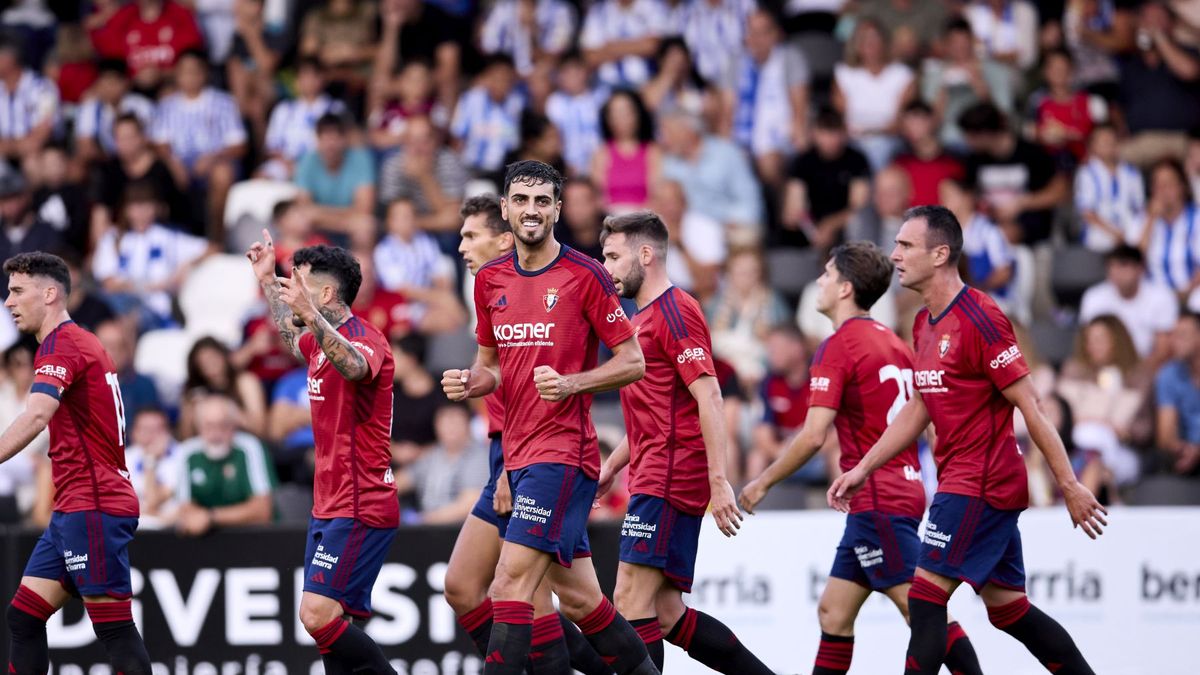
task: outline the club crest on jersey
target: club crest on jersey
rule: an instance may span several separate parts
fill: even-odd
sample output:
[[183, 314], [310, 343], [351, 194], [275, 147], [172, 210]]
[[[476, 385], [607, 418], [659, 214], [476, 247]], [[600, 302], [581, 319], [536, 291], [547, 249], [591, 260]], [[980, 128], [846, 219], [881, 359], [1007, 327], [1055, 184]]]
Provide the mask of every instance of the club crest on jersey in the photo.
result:
[[547, 312], [549, 312], [557, 305], [559, 298], [557, 288], [548, 288], [546, 293], [543, 297], [543, 303]]
[[938, 349], [939, 357], [945, 357], [950, 347], [950, 334], [943, 334], [940, 339], [938, 345]]
[[316, 364], [316, 368], [319, 369], [323, 366], [326, 360], [326, 356], [323, 350], [318, 353]]

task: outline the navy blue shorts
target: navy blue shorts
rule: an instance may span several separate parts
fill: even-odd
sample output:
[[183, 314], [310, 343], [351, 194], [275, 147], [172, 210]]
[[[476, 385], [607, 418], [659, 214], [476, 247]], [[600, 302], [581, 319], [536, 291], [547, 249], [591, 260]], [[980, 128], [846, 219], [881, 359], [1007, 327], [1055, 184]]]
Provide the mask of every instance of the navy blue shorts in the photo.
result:
[[578, 467], [554, 463], [541, 463], [508, 472], [513, 499], [513, 510], [505, 536], [506, 541], [552, 554], [560, 565], [569, 568], [574, 557], [587, 557], [591, 555], [586, 527], [597, 489], [597, 481], [590, 478]]
[[107, 596], [119, 599], [129, 598], [132, 594], [128, 548], [138, 524], [138, 518], [113, 516], [96, 511], [65, 513], [55, 511], [49, 525], [37, 542], [22, 575], [59, 581], [68, 592], [76, 596]]
[[876, 591], [881, 591], [913, 580], [920, 544], [918, 533], [919, 519], [869, 511], [847, 515], [843, 538], [838, 545], [830, 576], [850, 581]]
[[482, 490], [480, 496], [471, 513], [474, 516], [498, 528], [500, 538], [504, 539], [508, 525], [509, 516], [500, 516], [495, 512], [493, 501], [498, 480], [504, 470], [502, 445], [500, 437], [496, 437], [491, 440], [489, 456], [490, 475], [488, 481]]
[[686, 593], [690, 594], [698, 548], [698, 540], [703, 516], [688, 514], [677, 509], [663, 498], [639, 494], [631, 496], [621, 530], [620, 561], [660, 569], [673, 586]]
[[931, 505], [918, 565], [922, 568], [949, 578], [967, 582], [978, 593], [988, 583], [1007, 589], [1025, 591], [1025, 574], [1018, 522], [1021, 510], [1001, 510], [993, 508], [980, 498], [938, 492]]
[[310, 518], [305, 554], [305, 580], [303, 590], [336, 600], [340, 603], [346, 613], [356, 617], [369, 617], [371, 613], [371, 592], [397, 531], [393, 528], [374, 528], [350, 518], [318, 519]]

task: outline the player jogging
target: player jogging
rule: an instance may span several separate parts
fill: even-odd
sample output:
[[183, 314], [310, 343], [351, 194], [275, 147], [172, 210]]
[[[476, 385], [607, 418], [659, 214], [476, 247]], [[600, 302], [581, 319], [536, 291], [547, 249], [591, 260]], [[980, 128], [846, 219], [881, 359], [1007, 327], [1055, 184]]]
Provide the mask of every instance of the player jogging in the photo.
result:
[[1063, 495], [1073, 524], [1094, 539], [1101, 532], [1106, 511], [1075, 477], [1059, 435], [1040, 410], [1036, 392], [1006, 316], [986, 294], [964, 285], [956, 268], [962, 249], [962, 229], [953, 214], [942, 206], [918, 206], [906, 212], [891, 258], [898, 268], [900, 283], [921, 293], [925, 306], [914, 319], [914, 393], [871, 449], [855, 467], [834, 481], [827, 493], [830, 505], [850, 513], [852, 496], [867, 483], [869, 476], [911, 445], [932, 420], [937, 436], [934, 454], [939, 474], [938, 492], [930, 509], [916, 576], [908, 594], [911, 632], [905, 665], [905, 675], [935, 675], [943, 662], [947, 638], [947, 601], [963, 580], [983, 598], [991, 623], [1020, 641], [1049, 671], [1062, 675], [1094, 673], [1062, 626], [1028, 602], [1018, 519], [1029, 503], [1025, 465], [1013, 431], [1013, 410], [1019, 407], [1035, 445], [1041, 449]]
[[[645, 365], [632, 328], [621, 309], [612, 280], [599, 262], [557, 242], [552, 233], [561, 209], [561, 176], [551, 167], [538, 161], [520, 161], [507, 167], [501, 207], [515, 234], [516, 251], [490, 262], [477, 272], [474, 292], [479, 350], [471, 370], [446, 370], [441, 385], [451, 401], [487, 395], [502, 386], [506, 412], [503, 433], [504, 464], [509, 476], [513, 508], [492, 587], [493, 623], [484, 670], [487, 675], [514, 675], [523, 672], [530, 649], [535, 589], [548, 574], [560, 601], [560, 611], [577, 624], [592, 645], [618, 675], [658, 673], [636, 631], [619, 615], [600, 589], [591, 560], [585, 528], [600, 473], [598, 444], [590, 416], [591, 393], [620, 387], [642, 377]], [[597, 368], [598, 341], [603, 340], [614, 351], [611, 359]]]
[[[504, 468], [501, 442], [505, 407], [498, 391], [485, 397], [491, 442], [490, 455], [490, 477], [469, 517], [464, 522], [447, 565], [444, 596], [455, 612], [458, 622], [474, 641], [482, 656], [486, 657], [493, 619], [492, 602], [487, 596], [495, 571], [511, 511], [511, 496]], [[531, 675], [564, 672], [566, 664], [588, 675], [607, 675], [611, 671], [590, 646], [574, 624], [558, 613], [553, 604], [548, 580], [543, 580], [534, 597], [534, 618], [529, 667]], [[515, 246], [511, 226], [502, 216], [499, 198], [494, 195], [479, 195], [465, 200], [460, 211], [463, 220], [459, 250], [470, 272], [474, 274], [485, 264], [510, 252]]]
[[730, 675], [773, 675], [771, 671], [741, 643], [729, 628], [711, 616], [685, 606], [681, 593], [690, 593], [703, 515], [710, 502], [714, 519], [725, 536], [735, 536], [742, 517], [725, 474], [726, 440], [723, 403], [712, 360], [710, 334], [697, 300], [670, 284], [665, 270], [669, 231], [654, 212], [637, 212], [606, 219], [601, 235], [605, 263], [621, 296], [635, 300], [638, 313], [631, 319], [646, 363], [646, 376], [620, 390], [627, 435], [602, 468], [600, 494], [606, 492], [617, 473], [628, 464], [630, 499], [623, 526], [615, 595], [619, 612], [630, 618], [660, 670], [664, 659], [663, 637], [685, 650], [691, 657], [716, 671]]
[[46, 621], [73, 596], [81, 598], [114, 671], [128, 675], [151, 675], [151, 662], [131, 614], [131, 575], [127, 550], [138, 524], [139, 504], [125, 464], [124, 436], [125, 420], [115, 366], [96, 337], [70, 320], [66, 307], [71, 278], [63, 259], [40, 251], [16, 255], [5, 262], [9, 294], [5, 302], [19, 331], [35, 335], [40, 345], [34, 360], [35, 376], [26, 408], [0, 436], [0, 464], [15, 456], [49, 424], [51, 469], [55, 493], [51, 522], [35, 546], [6, 615], [11, 639], [7, 672], [11, 675], [44, 675], [49, 669]]
[[399, 523], [399, 507], [390, 461], [390, 435], [394, 362], [388, 341], [378, 329], [350, 312], [362, 280], [360, 264], [344, 249], [321, 245], [299, 249], [294, 255], [292, 278], [275, 277], [275, 250], [269, 233], [263, 230], [264, 241], [254, 243], [247, 253], [282, 337], [294, 355], [307, 364], [315, 448], [314, 505], [306, 541], [304, 586], [299, 612], [301, 622], [318, 646], [327, 673], [341, 675], [365, 669], [372, 673], [395, 673], [377, 644], [367, 634], [344, 617], [368, 618], [371, 592]]
[[[740, 504], [751, 514], [772, 486], [789, 477], [822, 448], [830, 427], [835, 425], [841, 448], [841, 470], [851, 469], [877, 440], [912, 394], [912, 352], [892, 331], [870, 318], [869, 310], [889, 287], [894, 266], [872, 242], [855, 242], [835, 247], [817, 283], [817, 309], [832, 320], [836, 331], [816, 351], [810, 371], [810, 405], [804, 426], [780, 457], [741, 491]], [[926, 505], [916, 446], [912, 442], [870, 478], [864, 488], [854, 499], [817, 612], [822, 634], [812, 675], [843, 675], [850, 669], [854, 644], [854, 624], [860, 608], [874, 590], [885, 594], [908, 619], [908, 597], [920, 546], [918, 526]], [[953, 674], [977, 675], [981, 672], [973, 647], [958, 623], [949, 623], [945, 661]]]

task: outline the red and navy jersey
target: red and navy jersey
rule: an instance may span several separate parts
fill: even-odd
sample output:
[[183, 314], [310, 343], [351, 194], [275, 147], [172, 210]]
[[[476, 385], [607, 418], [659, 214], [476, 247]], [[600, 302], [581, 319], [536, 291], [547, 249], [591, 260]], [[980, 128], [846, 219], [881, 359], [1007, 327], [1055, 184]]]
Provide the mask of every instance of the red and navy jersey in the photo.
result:
[[688, 387], [701, 376], [715, 376], [710, 335], [699, 304], [687, 293], [672, 287], [636, 313], [632, 320], [645, 361], [645, 374], [642, 379], [622, 388], [620, 394], [630, 451], [629, 492], [663, 498], [679, 511], [702, 516], [710, 499], [706, 450], [701, 432], [698, 404]]
[[[825, 340], [815, 354], [810, 371], [810, 405], [837, 410], [835, 424], [841, 449], [840, 466], [843, 472], [852, 469], [865, 456], [913, 393], [913, 352], [890, 329], [867, 317], [849, 319], [831, 336]], [[870, 511], [919, 518], [924, 514], [925, 497], [921, 479], [917, 447], [914, 443], [872, 474], [866, 485], [851, 501], [851, 513]]]
[[481, 267], [474, 283], [478, 344], [498, 351], [506, 414], [503, 429], [505, 468], [511, 471], [539, 463], [557, 463], [580, 467], [591, 479], [599, 476], [599, 449], [590, 414], [592, 395], [575, 395], [557, 403], [541, 400], [533, 380], [534, 367], [545, 365], [564, 375], [592, 370], [597, 364], [599, 340], [611, 348], [633, 337], [633, 328], [620, 304], [612, 278], [599, 262], [562, 244], [558, 257], [544, 268], [532, 272], [520, 268], [514, 251]]
[[1013, 432], [1013, 406], [1001, 392], [1030, 371], [1017, 345], [1009, 320], [987, 294], [966, 286], [938, 317], [931, 317], [927, 308], [919, 311], [914, 323], [914, 386], [921, 395], [937, 432], [934, 456], [938, 466], [939, 492], [984, 498], [993, 508], [1009, 510], [1028, 507], [1027, 472]]
[[393, 411], [393, 382], [394, 364], [389, 342], [377, 328], [355, 315], [336, 328], [365, 358], [369, 371], [362, 380], [349, 381], [332, 365], [312, 334], [306, 331], [298, 341], [299, 351], [308, 363], [308, 396], [311, 405], [315, 446], [314, 499], [313, 516], [320, 519], [351, 518], [375, 528], [397, 527], [399, 523], [399, 505], [391, 467], [390, 436]]
[[124, 412], [116, 370], [110, 358], [94, 335], [71, 321], [65, 321], [46, 336], [34, 358], [35, 378], [30, 392], [50, 395], [61, 402], [49, 423], [52, 478], [55, 489], [53, 511], [67, 513], [93, 510], [120, 517], [139, 517], [139, 503], [125, 464], [124, 432], [125, 426]]

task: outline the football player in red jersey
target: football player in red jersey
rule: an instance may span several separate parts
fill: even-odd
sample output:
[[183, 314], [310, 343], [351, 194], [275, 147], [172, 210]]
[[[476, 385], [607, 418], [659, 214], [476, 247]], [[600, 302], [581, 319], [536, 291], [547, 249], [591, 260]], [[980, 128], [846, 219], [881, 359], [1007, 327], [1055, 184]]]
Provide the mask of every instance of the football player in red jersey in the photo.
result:
[[395, 673], [377, 643], [345, 617], [369, 618], [371, 592], [399, 524], [399, 506], [391, 463], [390, 440], [394, 364], [389, 342], [379, 330], [350, 311], [362, 280], [360, 264], [344, 249], [322, 245], [303, 248], [294, 253], [292, 277], [276, 277], [275, 250], [269, 232], [263, 230], [264, 241], [253, 243], [247, 254], [269, 304], [272, 317], [290, 351], [308, 366], [308, 396], [312, 412], [315, 449], [314, 504], [306, 543], [304, 588], [299, 610], [300, 621], [317, 644], [327, 673], [349, 673], [368, 669], [374, 673]]
[[19, 331], [35, 335], [40, 345], [34, 361], [35, 377], [26, 408], [0, 436], [0, 464], [12, 458], [49, 425], [51, 467], [55, 490], [52, 520], [34, 548], [6, 616], [11, 639], [7, 672], [11, 675], [44, 675], [49, 667], [46, 621], [73, 596], [80, 597], [114, 670], [127, 675], [151, 675], [151, 662], [131, 615], [131, 574], [127, 550], [138, 524], [139, 504], [125, 464], [125, 418], [115, 366], [96, 337], [70, 320], [66, 307], [71, 285], [67, 264], [61, 258], [40, 251], [17, 255], [4, 262], [9, 294], [5, 302]]
[[1028, 602], [1018, 519], [1028, 504], [1028, 483], [1024, 462], [1013, 431], [1013, 410], [1020, 408], [1034, 444], [1043, 452], [1063, 496], [1073, 524], [1093, 539], [1103, 531], [1105, 510], [1075, 477], [1060, 436], [1041, 411], [1037, 394], [1007, 318], [989, 296], [964, 284], [956, 268], [962, 249], [962, 229], [953, 214], [942, 206], [918, 206], [906, 212], [892, 256], [902, 285], [920, 292], [925, 304], [914, 322], [914, 393], [859, 464], [833, 482], [827, 495], [831, 507], [851, 512], [853, 495], [868, 482], [869, 477], [912, 444], [932, 420], [937, 436], [938, 492], [930, 509], [915, 578], [909, 592], [911, 635], [905, 665], [905, 675], [936, 675], [943, 663], [947, 638], [947, 603], [952, 592], [965, 580], [984, 600], [991, 623], [1022, 643], [1047, 669], [1059, 675], [1092, 674], [1092, 670], [1063, 626]]
[[[772, 486], [789, 477], [821, 448], [831, 426], [836, 426], [841, 449], [840, 468], [849, 471], [876, 441], [912, 394], [912, 351], [892, 331], [870, 318], [869, 310], [888, 289], [894, 272], [892, 262], [871, 242], [855, 242], [835, 247], [818, 281], [817, 309], [832, 320], [836, 332], [817, 349], [811, 367], [809, 411], [804, 426], [778, 460], [743, 488], [739, 503], [751, 514]], [[818, 609], [822, 635], [812, 675], [843, 675], [850, 669], [854, 643], [854, 622], [861, 607], [874, 590], [886, 594], [907, 619], [908, 592], [915, 570], [920, 545], [918, 526], [926, 505], [916, 445], [912, 443], [872, 477], [865, 488], [855, 496]], [[953, 621], [949, 627], [946, 662], [954, 674], [977, 675], [981, 672], [973, 647], [959, 625]]]
[[[560, 599], [560, 610], [580, 627], [586, 638], [617, 674], [654, 675], [658, 673], [638, 634], [603, 595], [591, 563], [586, 528], [600, 470], [598, 441], [590, 416], [591, 394], [635, 382], [644, 374], [644, 362], [634, 332], [622, 310], [611, 278], [599, 262], [556, 241], [552, 231], [561, 211], [561, 175], [547, 164], [527, 159], [508, 166], [501, 207], [515, 234], [516, 250], [481, 267], [475, 278], [478, 355], [470, 370], [450, 369], [443, 374], [442, 387], [451, 401], [489, 395], [502, 386], [506, 412], [503, 433], [504, 468], [508, 471], [513, 508], [492, 587], [493, 623], [484, 672], [488, 675], [516, 675], [524, 671], [531, 644], [535, 592], [544, 577], [549, 576]], [[599, 341], [603, 340], [613, 351], [612, 359], [597, 367]]]
[[742, 518], [725, 471], [727, 433], [724, 424], [724, 407], [713, 364], [711, 340], [699, 302], [670, 283], [665, 269], [669, 234], [663, 221], [653, 212], [637, 212], [607, 219], [601, 234], [605, 264], [623, 297], [635, 300], [637, 312], [632, 319], [646, 363], [646, 376], [620, 390], [627, 435], [602, 468], [600, 494], [605, 492], [623, 467], [630, 466], [629, 488], [631, 495], [621, 534], [621, 547], [616, 590], [617, 609], [631, 620], [661, 670], [663, 659], [663, 637], [685, 650], [693, 659], [727, 675], [771, 675], [771, 671], [719, 620], [684, 605], [681, 593], [691, 591], [700, 527], [707, 506], [725, 536], [735, 536]]

